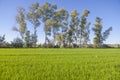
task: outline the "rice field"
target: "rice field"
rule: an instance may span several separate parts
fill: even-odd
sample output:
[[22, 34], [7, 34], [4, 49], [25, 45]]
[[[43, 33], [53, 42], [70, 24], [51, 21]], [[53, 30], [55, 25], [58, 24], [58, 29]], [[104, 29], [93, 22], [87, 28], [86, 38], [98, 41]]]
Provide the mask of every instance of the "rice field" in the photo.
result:
[[0, 49], [0, 80], [120, 80], [120, 49]]

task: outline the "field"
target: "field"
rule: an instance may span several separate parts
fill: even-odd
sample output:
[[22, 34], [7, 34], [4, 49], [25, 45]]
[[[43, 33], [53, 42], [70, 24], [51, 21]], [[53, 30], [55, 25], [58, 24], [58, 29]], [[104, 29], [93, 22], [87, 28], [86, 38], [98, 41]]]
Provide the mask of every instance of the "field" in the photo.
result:
[[120, 49], [0, 49], [0, 80], [120, 80]]

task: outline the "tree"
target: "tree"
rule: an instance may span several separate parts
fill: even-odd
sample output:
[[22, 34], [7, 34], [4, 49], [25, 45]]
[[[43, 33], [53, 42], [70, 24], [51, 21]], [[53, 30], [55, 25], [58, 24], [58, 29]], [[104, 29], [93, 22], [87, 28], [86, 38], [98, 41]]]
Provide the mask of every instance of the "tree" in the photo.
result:
[[73, 10], [70, 15], [71, 16], [71, 20], [70, 25], [72, 36], [73, 42], [77, 44], [77, 40], [78, 42], [77, 38], [79, 33], [78, 32], [79, 28], [80, 20], [78, 16], [79, 16], [79, 12], [78, 14], [77, 10]]
[[102, 47], [102, 22], [101, 24], [102, 20], [98, 17], [96, 17], [96, 23], [93, 28], [93, 30], [95, 34], [95, 36], [93, 40], [94, 46], [95, 47]]
[[[18, 15], [17, 13], [16, 20], [17, 24], [14, 28], [13, 26], [13, 30], [19, 32], [19, 33], [21, 37], [20, 37], [25, 44], [26, 47], [36, 47], [38, 37], [37, 32], [37, 30], [40, 25], [40, 23], [43, 23], [44, 27], [45, 37], [45, 47], [49, 47], [48, 46], [50, 43], [50, 47], [57, 45], [56, 44], [60, 46], [58, 47], [66, 47], [64, 46], [71, 47], [75, 47], [73, 46], [80, 47], [88, 47], [88, 44], [90, 40], [89, 38], [90, 30], [90, 24], [91, 24], [87, 19], [87, 18], [90, 13], [90, 11], [86, 10], [83, 11], [82, 15], [79, 16], [79, 12], [76, 10], [71, 11], [71, 13], [69, 13], [66, 9], [62, 8], [61, 9], [57, 9], [57, 5], [55, 4], [51, 4], [47, 2], [41, 6], [40, 6], [38, 2], [37, 2], [33, 4], [29, 7], [29, 9], [26, 14], [24, 8], [20, 7], [18, 10]], [[109, 28], [103, 32], [102, 31], [102, 21], [98, 16], [96, 19], [96, 22], [93, 28], [93, 30], [95, 34], [95, 36], [93, 40], [94, 42], [94, 46], [97, 47], [102, 47], [103, 42], [107, 39], [109, 35], [111, 30], [112, 30], [112, 27]], [[27, 28], [27, 22], [29, 22], [31, 23], [33, 27], [32, 31]], [[28, 21], [25, 20], [27, 19]]]
[[[69, 14], [68, 16], [68, 11], [67, 11], [63, 8], [58, 10], [54, 13], [53, 22], [52, 31], [53, 29], [52, 33], [53, 31], [53, 35], [54, 41], [60, 42], [56, 40], [59, 40], [54, 38], [56, 38], [56, 36], [62, 37], [62, 39], [60, 43], [62, 44], [58, 46], [63, 47], [64, 47], [66, 38], [65, 35], [67, 31], [68, 25], [68, 18]], [[57, 42], [57, 44], [58, 44], [58, 43]]]
[[[87, 43], [89, 40], [89, 27], [90, 23], [88, 22], [86, 17], [87, 17], [90, 12], [91, 11], [85, 10], [84, 10], [81, 17], [81, 21], [79, 27], [78, 34], [79, 34], [78, 36], [80, 43], [79, 42], [79, 47], [85, 47], [83, 46], [87, 45]], [[86, 39], [87, 39], [87, 40], [86, 41]]]
[[61, 19], [60, 17], [61, 23], [61, 28], [60, 26], [61, 30], [60, 28], [61, 33], [60, 33], [62, 41], [61, 39], [62, 42], [62, 45], [59, 47], [65, 47], [67, 43], [67, 37], [66, 39], [67, 35], [68, 24], [69, 20], [68, 22], [69, 15], [68, 11], [65, 9], [61, 9]]
[[54, 42], [56, 43], [55, 37], [56, 37], [57, 34], [58, 36], [61, 24], [61, 9], [56, 11], [55, 12], [53, 18], [53, 20], [52, 31]]
[[50, 42], [49, 37], [51, 34], [51, 27], [53, 23], [53, 19], [54, 13], [57, 8], [56, 4], [51, 4], [47, 2], [44, 4], [43, 5], [41, 8], [42, 16], [42, 21], [44, 24], [45, 38], [45, 45], [47, 48], [47, 44]]
[[98, 48], [102, 47], [103, 41], [105, 41], [108, 37], [110, 33], [110, 32], [112, 29], [112, 27], [111, 27], [106, 30], [104, 30], [106, 31], [102, 33], [102, 19], [98, 17], [96, 17], [96, 23], [93, 28], [93, 30], [95, 34], [95, 36], [93, 40], [94, 46], [94, 47], [98, 47]]
[[41, 18], [42, 16], [42, 21], [44, 24], [45, 38], [45, 44], [46, 46], [48, 42], [49, 43], [50, 42], [48, 36], [52, 35], [51, 34], [51, 27], [53, 23], [53, 19], [54, 13], [57, 8], [56, 4], [51, 4], [46, 2], [39, 10], [42, 14]]
[[19, 9], [18, 7], [18, 13], [16, 17], [16, 21], [18, 24], [17, 28], [15, 25], [13, 28], [13, 30], [19, 32], [21, 36], [22, 39], [24, 40], [25, 33], [27, 29], [25, 19], [25, 12], [24, 8], [20, 7]]
[[45, 30], [45, 47], [47, 47], [46, 44], [48, 44], [50, 42], [48, 38], [51, 34], [51, 29], [52, 23], [52, 19], [49, 19], [45, 21], [44, 32]]
[[37, 39], [37, 28], [39, 27], [40, 23], [39, 18], [40, 20], [41, 14], [41, 13], [39, 9], [40, 7], [39, 8], [39, 3], [36, 3], [32, 4], [29, 8], [29, 12], [27, 12], [27, 19], [32, 23], [34, 28], [33, 27], [34, 31], [34, 34], [33, 32], [34, 38], [33, 36], [34, 41], [33, 39], [34, 43], [33, 41], [33, 46], [36, 47]]

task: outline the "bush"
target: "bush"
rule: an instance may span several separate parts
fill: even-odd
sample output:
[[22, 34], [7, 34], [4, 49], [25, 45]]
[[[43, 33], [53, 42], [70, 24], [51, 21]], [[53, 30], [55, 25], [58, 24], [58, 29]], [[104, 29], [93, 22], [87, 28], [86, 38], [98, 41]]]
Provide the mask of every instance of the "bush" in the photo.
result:
[[18, 38], [16, 38], [11, 42], [11, 46], [15, 48], [23, 48], [23, 43], [22, 39]]

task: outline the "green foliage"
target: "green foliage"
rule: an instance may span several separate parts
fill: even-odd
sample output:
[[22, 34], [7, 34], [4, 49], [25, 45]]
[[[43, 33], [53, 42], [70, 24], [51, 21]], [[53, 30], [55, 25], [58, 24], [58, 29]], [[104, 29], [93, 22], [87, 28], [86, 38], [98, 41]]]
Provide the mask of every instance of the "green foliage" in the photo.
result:
[[3, 36], [0, 36], [0, 48], [9, 48], [10, 46], [10, 44], [5, 41], [5, 35], [1, 35]]
[[27, 31], [25, 37], [25, 47], [32, 47], [31, 37], [30, 32], [31, 31]]
[[[57, 44], [59, 44], [59, 47], [63, 47], [66, 43], [66, 39], [68, 24], [68, 17], [69, 15], [67, 10], [63, 8], [62, 8], [58, 10], [57, 10], [54, 15], [53, 21], [57, 23], [56, 24], [55, 27], [53, 24], [53, 30], [54, 38]], [[57, 37], [58, 39], [56, 39], [56, 35]], [[57, 17], [56, 15], [57, 13]], [[60, 37], [58, 37], [58, 36], [59, 36]]]
[[90, 15], [90, 11], [89, 11], [85, 9], [83, 12], [82, 17], [88, 16], [89, 13]]
[[[70, 14], [71, 18], [70, 25], [70, 30], [72, 31], [68, 31], [72, 33], [72, 38], [71, 36], [72, 40], [71, 38], [72, 41], [72, 45], [74, 41], [75, 42], [77, 43], [78, 32], [80, 23], [80, 20], [78, 16], [79, 16], [79, 12], [78, 14], [77, 10], [73, 10]], [[70, 35], [69, 36], [70, 38]], [[69, 40], [68, 39], [68, 41], [69, 41]]]
[[[51, 26], [56, 25], [55, 23], [57, 23], [53, 21], [53, 16], [54, 16], [55, 11], [57, 9], [57, 5], [56, 4], [51, 4], [46, 2], [45, 4], [43, 4], [40, 10], [41, 10], [42, 14], [41, 18], [42, 18], [42, 21], [44, 23], [44, 31], [45, 31], [45, 45], [47, 45], [50, 41], [48, 37], [51, 35], [51, 29], [53, 28]], [[46, 47], [47, 47], [47, 46]]]
[[17, 37], [17, 38], [14, 39], [11, 43], [11, 47], [18, 48], [23, 48], [23, 40]]
[[65, 38], [66, 33], [63, 33], [55, 35], [55, 39], [58, 43], [59, 47], [63, 48], [64, 44]]
[[90, 32], [89, 27], [91, 23], [87, 21], [87, 16], [89, 15], [90, 11], [86, 10], [84, 10], [81, 16], [81, 19], [80, 24], [78, 30], [78, 35], [79, 43], [79, 47], [87, 47], [87, 45], [89, 41], [89, 36]]
[[110, 35], [110, 31], [112, 31], [112, 27], [111, 27], [106, 30], [105, 31], [104, 33], [103, 31], [103, 41], [105, 41], [108, 37]]
[[119, 80], [120, 78], [119, 73], [120, 75], [120, 50], [118, 49], [1, 49], [0, 52], [0, 80]]
[[96, 24], [94, 25], [93, 30], [95, 34], [95, 36], [93, 40], [94, 46], [95, 47], [102, 47], [103, 43], [103, 41], [105, 41], [108, 37], [110, 33], [111, 30], [112, 32], [112, 27], [108, 28], [105, 32], [102, 33], [102, 19], [101, 19], [98, 17], [96, 17]]
[[70, 15], [72, 18], [73, 18], [79, 15], [80, 14], [76, 11], [78, 10], [73, 10]]
[[33, 39], [34, 43], [33, 41], [34, 47], [36, 47], [37, 39], [37, 28], [39, 27], [40, 23], [39, 18], [40, 20], [41, 16], [42, 13], [39, 6], [39, 3], [36, 3], [32, 4], [29, 8], [29, 12], [27, 12], [26, 16], [27, 14], [27, 19], [32, 23], [34, 27]]
[[[53, 42], [53, 45], [59, 45], [59, 47], [67, 46], [68, 47], [74, 47], [74, 45], [84, 48], [88, 47], [88, 45], [90, 41], [89, 37], [90, 33], [90, 27], [91, 23], [87, 20], [87, 18], [90, 13], [90, 11], [86, 9], [84, 10], [83, 11], [81, 15], [78, 14], [80, 13], [76, 10], [71, 11], [71, 13], [70, 13], [65, 9], [63, 8], [57, 9], [57, 5], [55, 4], [51, 4], [47, 2], [40, 6], [38, 2], [31, 4], [29, 8], [29, 9], [25, 14], [25, 12], [24, 8], [19, 8], [18, 11], [18, 15], [16, 16], [16, 20], [18, 24], [19, 28], [15, 27], [13, 27], [13, 30], [19, 32], [23, 41], [25, 44], [25, 45], [29, 43], [33, 46], [31, 47], [36, 47], [37, 45], [36, 46], [38, 39], [37, 28], [40, 27], [40, 23], [43, 23], [44, 27], [45, 37], [45, 44], [47, 48], [47, 44], [48, 44], [51, 42]], [[111, 30], [112, 30], [112, 27], [108, 29], [104, 32], [102, 34], [102, 20], [98, 17], [96, 17], [96, 23], [93, 28], [94, 34], [95, 32], [94, 42], [94, 46], [97, 47], [102, 47], [103, 42], [107, 39], [109, 35]], [[30, 28], [25, 25], [27, 24], [25, 20], [28, 20], [33, 26], [33, 33], [30, 33], [28, 34], [29, 29]]]
[[19, 26], [16, 27], [15, 25], [13, 28], [13, 30], [19, 32], [21, 36], [22, 39], [24, 40], [25, 33], [27, 29], [25, 19], [25, 12], [24, 8], [20, 7], [18, 9], [18, 13], [16, 17], [16, 22], [17, 22]]
[[1, 36], [0, 37], [0, 43], [4, 42], [5, 38], [5, 35]]

